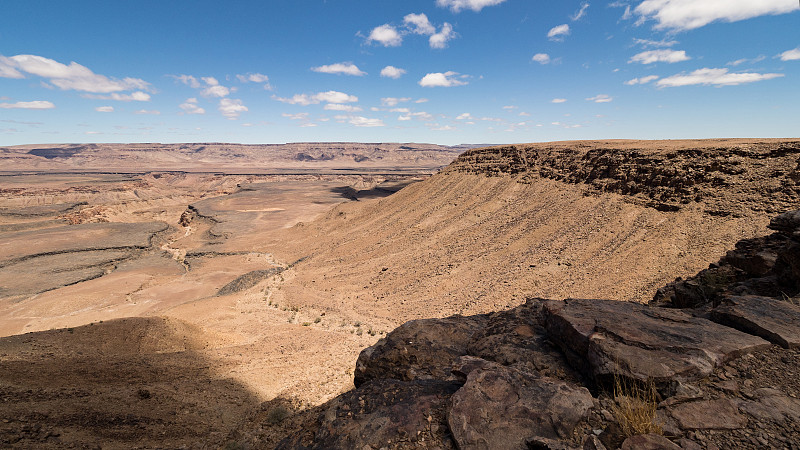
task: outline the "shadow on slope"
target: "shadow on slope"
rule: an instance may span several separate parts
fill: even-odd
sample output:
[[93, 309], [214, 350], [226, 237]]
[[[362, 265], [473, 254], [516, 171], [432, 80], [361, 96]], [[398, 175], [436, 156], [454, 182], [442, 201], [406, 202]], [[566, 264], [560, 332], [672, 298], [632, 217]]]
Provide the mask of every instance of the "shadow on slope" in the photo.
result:
[[61, 448], [72, 445], [86, 446], [101, 445], [105, 448], [204, 446], [215, 448], [223, 446], [227, 435], [258, 402], [257, 398], [242, 385], [230, 379], [221, 379], [214, 374], [224, 363], [208, 359], [201, 351], [207, 344], [198, 328], [175, 319], [155, 318], [128, 318], [83, 326], [0, 338], [0, 414], [4, 419], [0, 424], [0, 447]]

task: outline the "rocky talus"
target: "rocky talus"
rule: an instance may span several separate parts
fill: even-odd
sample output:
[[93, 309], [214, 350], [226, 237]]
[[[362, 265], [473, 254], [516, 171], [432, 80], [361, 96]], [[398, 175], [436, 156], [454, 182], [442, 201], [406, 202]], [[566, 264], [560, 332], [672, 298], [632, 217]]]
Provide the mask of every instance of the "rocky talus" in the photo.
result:
[[659, 290], [651, 305], [606, 300], [568, 299], [561, 301], [533, 298], [513, 309], [483, 315], [410, 321], [361, 353], [354, 372], [355, 388], [322, 406], [315, 421], [284, 440], [278, 448], [329, 448], [600, 449], [606, 448], [643, 449], [800, 448], [800, 305], [800, 210], [779, 215], [770, 224], [775, 234], [742, 242], [709, 269], [688, 280], [679, 280]]
[[666, 211], [677, 211], [691, 204], [701, 204], [707, 214], [722, 216], [740, 216], [752, 212], [780, 213], [796, 207], [796, 200], [800, 191], [800, 141], [792, 140], [768, 141], [738, 140], [650, 141], [622, 141], [607, 141], [558, 142], [473, 149], [463, 154], [446, 170], [481, 174], [518, 176], [521, 181], [531, 182], [537, 178], [547, 178], [574, 184], [585, 184], [594, 193], [610, 192], [624, 195], [628, 201]]

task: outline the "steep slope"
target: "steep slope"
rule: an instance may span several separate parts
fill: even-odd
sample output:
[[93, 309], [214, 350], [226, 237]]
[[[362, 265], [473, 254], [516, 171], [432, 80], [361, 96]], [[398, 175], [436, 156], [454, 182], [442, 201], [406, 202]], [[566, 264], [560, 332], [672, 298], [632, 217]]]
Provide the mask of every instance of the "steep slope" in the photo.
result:
[[338, 310], [382, 328], [416, 318], [479, 313], [520, 304], [526, 296], [600, 298], [647, 302], [656, 289], [678, 276], [687, 276], [704, 268], [738, 240], [764, 233], [771, 213], [798, 207], [800, 142], [783, 140], [735, 141], [631, 141], [554, 143], [469, 150], [441, 173], [379, 202], [339, 205], [318, 221], [291, 229], [277, 246], [291, 259], [306, 258], [286, 275], [280, 300], [299, 307]]

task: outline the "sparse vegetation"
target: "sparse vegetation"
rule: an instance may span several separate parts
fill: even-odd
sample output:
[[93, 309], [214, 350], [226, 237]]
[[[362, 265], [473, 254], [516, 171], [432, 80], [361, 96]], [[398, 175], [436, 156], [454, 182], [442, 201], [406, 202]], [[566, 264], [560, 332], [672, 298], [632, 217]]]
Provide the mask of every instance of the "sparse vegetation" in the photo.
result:
[[267, 424], [272, 425], [276, 425], [280, 423], [288, 417], [292, 413], [287, 407], [282, 405], [278, 405], [270, 410], [266, 417]]
[[629, 381], [615, 373], [613, 394], [614, 404], [612, 412], [619, 425], [623, 438], [643, 434], [663, 434], [662, 426], [655, 422], [658, 402], [658, 395], [654, 382], [651, 378], [646, 382]]

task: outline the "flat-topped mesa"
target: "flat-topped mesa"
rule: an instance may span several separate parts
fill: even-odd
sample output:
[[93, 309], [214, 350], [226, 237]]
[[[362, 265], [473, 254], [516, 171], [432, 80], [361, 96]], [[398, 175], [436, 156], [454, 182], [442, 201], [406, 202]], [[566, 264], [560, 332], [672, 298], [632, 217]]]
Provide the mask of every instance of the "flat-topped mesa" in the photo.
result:
[[624, 195], [630, 201], [665, 211], [676, 211], [688, 205], [699, 203], [708, 214], [737, 216], [749, 211], [773, 214], [796, 208], [800, 203], [800, 140], [759, 140], [730, 139], [726, 140], [658, 141], [613, 140], [609, 141], [578, 141], [515, 145], [468, 150], [449, 166], [446, 170], [495, 176], [509, 175], [517, 176], [519, 182], [531, 182], [537, 178], [552, 179], [572, 184], [586, 184], [592, 193], [608, 192]]

